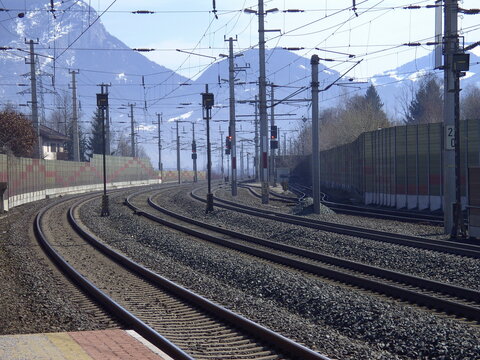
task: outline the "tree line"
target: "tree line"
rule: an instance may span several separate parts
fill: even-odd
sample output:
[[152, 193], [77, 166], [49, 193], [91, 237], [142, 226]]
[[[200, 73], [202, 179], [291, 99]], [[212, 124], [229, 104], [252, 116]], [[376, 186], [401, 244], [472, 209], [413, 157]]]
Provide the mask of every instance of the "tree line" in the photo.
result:
[[[19, 157], [32, 157], [37, 143], [37, 138], [35, 129], [29, 117], [16, 109], [11, 105], [6, 105], [0, 112], [0, 154], [10, 154]], [[80, 161], [86, 161], [95, 154], [103, 154], [103, 141], [102, 124], [103, 120], [101, 111], [97, 108], [90, 118], [88, 133], [80, 120], [78, 127], [79, 136]], [[59, 95], [57, 99], [58, 108], [52, 112], [45, 125], [70, 139], [65, 142], [65, 150], [68, 156], [68, 160], [73, 160], [73, 118], [71, 100], [67, 95]], [[131, 156], [131, 148], [130, 137], [121, 132], [119, 134], [111, 133], [111, 140], [116, 143], [110, 155], [117, 156]], [[146, 152], [142, 146], [137, 146], [136, 151], [137, 157], [148, 158]], [[80, 111], [78, 118], [84, 117]]]
[[[373, 83], [368, 87], [364, 94], [352, 94], [345, 93], [341, 95], [337, 106], [324, 109], [319, 113], [320, 129], [320, 149], [324, 150], [352, 142], [364, 132], [400, 125], [408, 125], [443, 122], [443, 81], [432, 73], [427, 73], [417, 81], [411, 83], [403, 89], [403, 93], [397, 101], [395, 115], [387, 115], [382, 101]], [[470, 86], [461, 92], [461, 119], [474, 119], [480, 117], [480, 87]], [[298, 130], [298, 135], [295, 141], [295, 148], [299, 154], [310, 154], [312, 147], [311, 142], [312, 132], [311, 123], [305, 123]]]
[[[405, 87], [402, 94], [397, 100], [395, 116], [387, 115], [382, 101], [374, 85], [370, 85], [364, 93], [351, 95], [346, 92], [341, 96], [337, 106], [323, 109], [320, 114], [320, 147], [324, 150], [354, 141], [362, 133], [392, 126], [442, 122], [443, 118], [443, 83], [435, 74], [429, 73]], [[0, 113], [0, 153], [11, 153], [17, 156], [27, 157], [32, 156], [37, 139], [31, 122], [27, 116], [17, 111], [11, 106], [6, 106]], [[89, 122], [88, 134], [83, 126], [79, 126], [80, 150], [81, 161], [85, 161], [94, 154], [103, 154], [102, 113], [97, 109]], [[66, 142], [66, 149], [70, 160], [73, 160], [73, 132], [71, 108], [71, 99], [65, 95], [58, 98], [59, 109], [53, 112], [47, 122], [47, 126], [67, 136], [71, 140]], [[461, 92], [461, 119], [478, 118], [480, 113], [480, 87], [471, 86]], [[305, 123], [299, 130], [294, 146], [301, 155], [311, 153], [311, 123]], [[117, 143], [110, 155], [121, 156], [131, 156], [131, 148], [130, 137], [122, 132], [110, 134], [112, 143]], [[135, 152], [138, 157], [149, 158], [144, 150], [140, 145]]]

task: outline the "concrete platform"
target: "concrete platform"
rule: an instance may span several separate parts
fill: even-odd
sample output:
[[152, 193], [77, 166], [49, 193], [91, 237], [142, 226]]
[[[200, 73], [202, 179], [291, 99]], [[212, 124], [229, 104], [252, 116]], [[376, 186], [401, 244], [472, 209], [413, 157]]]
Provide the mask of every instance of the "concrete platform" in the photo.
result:
[[14, 335], [0, 336], [0, 359], [5, 360], [173, 360], [134, 331], [114, 330], [104, 330], [102, 331], [91, 331], [22, 335]]

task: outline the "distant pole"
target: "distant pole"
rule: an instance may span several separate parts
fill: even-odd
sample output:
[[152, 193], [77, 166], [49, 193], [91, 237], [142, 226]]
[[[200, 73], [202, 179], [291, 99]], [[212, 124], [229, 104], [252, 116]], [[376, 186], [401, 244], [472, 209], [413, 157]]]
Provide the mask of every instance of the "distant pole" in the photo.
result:
[[213, 203], [213, 195], [211, 192], [211, 155], [210, 132], [210, 127], [209, 123], [211, 116], [211, 109], [214, 103], [214, 95], [208, 92], [208, 84], [206, 84], [205, 89], [205, 93], [202, 93], [202, 106], [204, 110], [204, 116], [203, 116], [206, 121], [207, 141], [207, 175], [208, 187], [206, 213], [210, 212], [214, 210]]
[[258, 97], [259, 96], [255, 95], [255, 101], [254, 105], [255, 109], [254, 111], [255, 119], [254, 117], [255, 127], [255, 135], [254, 139], [255, 147], [254, 161], [255, 173], [255, 181], [259, 180], [260, 167], [260, 163], [259, 158], [260, 158], [259, 151], [259, 139], [258, 108]]
[[319, 58], [316, 54], [311, 57], [312, 77], [312, 84], [311, 82], [312, 90], [312, 175], [313, 179], [312, 183], [313, 189], [313, 196], [314, 214], [320, 214], [320, 161], [319, 138], [319, 107], [318, 96], [319, 92], [318, 71]]
[[243, 178], [244, 178], [244, 143], [242, 140], [241, 145], [241, 150], [240, 155], [241, 161], [240, 166], [241, 164], [240, 173], [240, 177]]
[[258, 0], [258, 17], [259, 23], [258, 27], [259, 37], [259, 99], [260, 121], [260, 144], [262, 155], [260, 160], [262, 170], [260, 175], [262, 186], [262, 204], [268, 204], [269, 202], [268, 167], [268, 138], [267, 140], [268, 132], [267, 114], [266, 97], [266, 80], [265, 57], [265, 47], [264, 8], [264, 4], [263, 0]]
[[97, 94], [97, 105], [101, 111], [102, 117], [102, 127], [103, 149], [103, 190], [102, 203], [101, 216], [109, 216], [109, 208], [106, 183], [107, 178], [106, 171], [106, 147], [105, 124], [105, 110], [108, 105], [108, 94], [103, 94], [103, 91], [101, 94]]
[[230, 96], [229, 103], [230, 113], [229, 132], [229, 136], [231, 136], [231, 165], [232, 163], [231, 172], [231, 192], [232, 196], [237, 196], [237, 173], [236, 140], [236, 130], [235, 107], [234, 74], [235, 69], [234, 68], [233, 43], [234, 40], [231, 36], [228, 41], [229, 41], [229, 88]]
[[192, 152], [193, 168], [194, 174], [193, 181], [195, 184], [198, 180], [197, 169], [197, 154], [196, 150], [195, 131], [195, 124], [196, 123], [192, 122], [192, 130], [193, 134], [192, 141]]
[[179, 120], [177, 120], [176, 123], [176, 134], [177, 156], [177, 168], [178, 184], [182, 183], [181, 182], [180, 163], [180, 146], [179, 127]]
[[36, 72], [35, 63], [34, 44], [38, 44], [38, 41], [34, 42], [33, 40], [29, 40], [30, 52], [30, 61], [25, 63], [30, 64], [31, 92], [32, 116], [32, 122], [35, 129], [36, 134], [37, 142], [34, 152], [34, 157], [39, 159], [43, 158], [43, 154], [42, 143], [40, 133], [40, 126], [38, 114], [37, 88]]
[[161, 127], [162, 117], [162, 113], [157, 113], [158, 123], [157, 122], [158, 132], [158, 155], [159, 159], [158, 162], [158, 166], [160, 174], [160, 178], [162, 182], [163, 180], [163, 167], [161, 155], [162, 151], [161, 136]]
[[222, 180], [223, 182], [225, 178], [224, 171], [224, 151], [223, 136], [224, 132], [223, 132], [220, 127], [219, 132], [220, 132], [221, 144], [221, 150], [220, 148], [221, 156], [221, 170]]
[[131, 121], [131, 156], [134, 157], [136, 156], [136, 150], [135, 137], [134, 118], [134, 114], [133, 109], [136, 104], [130, 104], [129, 102], [128, 106], [130, 106], [130, 113], [129, 117]]
[[73, 149], [73, 160], [77, 162], [80, 161], [79, 139], [78, 117], [77, 110], [76, 77], [80, 70], [69, 70], [69, 72], [72, 76], [72, 110], [73, 114], [72, 115]]
[[[270, 157], [270, 182], [274, 187], [276, 186], [275, 169], [275, 149], [276, 139], [271, 138], [270, 141], [271, 146], [270, 148], [271, 152]], [[271, 95], [270, 104], [271, 121], [270, 123], [272, 132], [275, 126], [274, 104], [274, 85], [275, 84], [271, 83]]]

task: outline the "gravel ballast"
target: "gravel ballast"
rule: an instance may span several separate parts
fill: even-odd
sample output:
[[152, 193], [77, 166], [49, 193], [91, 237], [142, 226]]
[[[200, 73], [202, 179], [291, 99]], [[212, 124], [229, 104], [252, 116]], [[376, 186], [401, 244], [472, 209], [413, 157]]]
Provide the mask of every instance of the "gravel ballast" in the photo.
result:
[[35, 214], [43, 207], [52, 201], [45, 200], [13, 208], [8, 213], [0, 214], [0, 277], [1, 281], [0, 304], [0, 335], [51, 332], [91, 330], [103, 329], [118, 327], [118, 324], [106, 323], [101, 323], [93, 313], [91, 304], [85, 296], [72, 285], [49, 261], [33, 236], [33, 222]]
[[[82, 220], [105, 241], [164, 276], [225, 306], [334, 358], [349, 359], [474, 359], [480, 357], [480, 331], [476, 327], [388, 299], [281, 268], [202, 241], [192, 239], [136, 216], [122, 204], [125, 196], [111, 196], [110, 218], [101, 218], [98, 213], [99, 201], [91, 202], [81, 210]], [[204, 205], [192, 201], [186, 194], [172, 191], [162, 197], [161, 205], [199, 219], [206, 218], [213, 223], [300, 246], [317, 246], [320, 251], [358, 260], [367, 259], [374, 263], [389, 264], [389, 268], [415, 266], [415, 271], [422, 272], [427, 261], [432, 273], [442, 266], [448, 267], [440, 274], [431, 274], [432, 277], [447, 278], [459, 283], [465, 275], [462, 271], [472, 271], [469, 259], [458, 258], [458, 263], [450, 266], [453, 256], [409, 249], [404, 247], [316, 232], [293, 228], [284, 224], [265, 221], [219, 209], [208, 215], [204, 213]], [[403, 258], [396, 259], [403, 252]], [[439, 256], [439, 261], [431, 261]]]
[[[347, 259], [456, 285], [480, 290], [480, 260], [467, 258], [426, 250], [397, 245], [306, 228], [297, 227], [279, 222], [275, 222], [217, 208], [215, 216], [206, 216], [202, 207], [183, 194], [174, 194], [168, 206], [172, 210], [197, 219], [204, 220], [216, 225], [235, 227], [236, 230], [268, 239]], [[376, 219], [349, 216], [352, 225], [399, 233], [417, 235], [440, 232], [438, 227]], [[249, 206], [261, 207], [260, 201], [252, 197], [246, 189], [239, 189], [237, 200]], [[311, 218], [320, 218], [325, 221], [345, 223], [347, 216], [329, 213], [329, 215], [312, 215]], [[217, 195], [228, 200], [234, 200], [227, 190], [220, 190]], [[266, 207], [273, 211], [280, 204], [273, 201]]]

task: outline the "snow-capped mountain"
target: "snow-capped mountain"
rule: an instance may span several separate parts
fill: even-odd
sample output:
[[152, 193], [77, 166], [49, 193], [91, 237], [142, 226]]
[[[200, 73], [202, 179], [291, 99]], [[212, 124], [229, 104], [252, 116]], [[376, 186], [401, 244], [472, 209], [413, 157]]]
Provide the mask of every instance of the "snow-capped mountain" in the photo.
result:
[[[376, 88], [385, 105], [385, 110], [394, 117], [399, 108], [399, 102], [404, 98], [404, 94], [407, 88], [419, 80], [425, 74], [433, 71], [434, 67], [434, 54], [433, 53], [419, 58], [402, 65], [399, 67], [376, 75], [373, 79], [373, 84], [377, 86]], [[470, 86], [480, 86], [480, 74], [478, 72], [480, 61], [479, 52], [470, 52], [470, 69], [465, 76], [461, 78], [461, 87], [464, 89]], [[435, 72], [439, 79], [443, 81], [443, 71], [437, 69]]]
[[[96, 93], [100, 92], [99, 83], [109, 84], [110, 119], [112, 128], [117, 137], [121, 132], [129, 139], [130, 131], [129, 104], [134, 104], [134, 115], [139, 142], [147, 151], [154, 165], [158, 164], [157, 114], [163, 113], [162, 135], [164, 168], [176, 168], [176, 142], [175, 120], [180, 120], [179, 126], [182, 152], [181, 167], [191, 169], [190, 145], [192, 140], [192, 122], [195, 126], [199, 157], [198, 168], [203, 169], [206, 163], [205, 148], [205, 125], [201, 105], [201, 95], [207, 83], [215, 98], [215, 107], [212, 113], [211, 135], [215, 164], [220, 155], [220, 132], [227, 136], [229, 113], [228, 59], [216, 61], [193, 81], [149, 60], [139, 52], [131, 49], [107, 31], [95, 11], [84, 1], [55, 1], [53, 13], [50, 1], [46, 0], [1, 0], [6, 11], [0, 11], [0, 46], [6, 50], [0, 50], [0, 104], [30, 105], [30, 66], [24, 61], [29, 59], [29, 40], [35, 40], [38, 98], [41, 116], [47, 122], [51, 112], [64, 106], [57, 95], [70, 99], [72, 78], [68, 70], [79, 70], [77, 81], [78, 99], [81, 105], [81, 126], [88, 133], [92, 116], [96, 107]], [[306, 100], [310, 97], [311, 70], [310, 59], [280, 48], [266, 50], [267, 81], [273, 84], [275, 121], [280, 131], [280, 147], [284, 135], [291, 136], [311, 117], [310, 103]], [[235, 57], [235, 91], [238, 139], [243, 139], [247, 151], [252, 152], [254, 107], [252, 102], [258, 93], [258, 49], [251, 49]], [[421, 74], [433, 68], [431, 56], [426, 56], [376, 76], [373, 80], [389, 114], [395, 115], [397, 104], [410, 80], [414, 82]], [[337, 105], [342, 91], [364, 93], [369, 84], [356, 84], [348, 89], [335, 86], [320, 94], [320, 105], [322, 109]], [[320, 63], [320, 89], [325, 89], [341, 75]], [[476, 64], [462, 81], [463, 89], [470, 84], [480, 85], [480, 77], [476, 72], [480, 58], [472, 53], [471, 63]], [[268, 112], [270, 117], [272, 86], [267, 89]], [[29, 107], [18, 107], [29, 115]], [[350, 82], [341, 80], [344, 86]]]
[[[98, 14], [83, 1], [54, 1], [55, 12], [51, 13], [50, 0], [30, 0], [26, 3], [15, 0], [3, 0], [4, 7], [10, 11], [1, 12], [0, 43], [2, 47], [11, 48], [0, 52], [1, 79], [0, 96], [1, 103], [24, 104], [30, 100], [30, 66], [24, 62], [29, 58], [29, 40], [35, 40], [34, 50], [36, 55], [37, 75], [39, 99], [47, 110], [47, 115], [57, 105], [53, 94], [70, 94], [71, 75], [68, 70], [79, 70], [77, 77], [78, 97], [85, 118], [91, 117], [95, 106], [95, 94], [101, 92], [97, 84], [105, 83], [111, 85], [110, 92], [111, 105], [115, 108], [122, 104], [135, 103], [140, 107], [144, 99], [143, 93], [147, 86], [154, 84], [170, 84], [151, 89], [151, 94], [162, 96], [178, 84], [188, 80], [174, 72], [149, 60], [141, 54], [131, 49], [118, 39], [108, 33], [100, 19], [96, 21]], [[17, 93], [26, 89], [26, 93], [22, 95]], [[20, 82], [25, 86], [17, 86]]]

